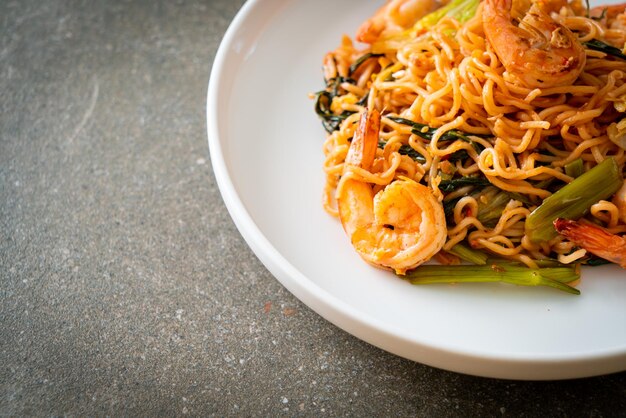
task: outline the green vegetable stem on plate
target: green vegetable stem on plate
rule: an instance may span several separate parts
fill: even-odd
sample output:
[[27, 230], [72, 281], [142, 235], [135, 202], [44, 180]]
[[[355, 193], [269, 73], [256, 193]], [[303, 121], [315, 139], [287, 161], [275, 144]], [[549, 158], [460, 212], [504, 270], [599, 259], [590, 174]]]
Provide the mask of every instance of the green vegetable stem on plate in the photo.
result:
[[404, 278], [413, 284], [460, 283], [499, 282], [523, 286], [544, 286], [554, 288], [572, 294], [580, 294], [579, 290], [567, 284], [580, 279], [580, 272], [578, 267], [551, 267], [534, 269], [511, 262], [495, 262], [482, 265], [453, 265], [449, 266], [433, 265], [423, 265], [418, 268], [407, 273]]

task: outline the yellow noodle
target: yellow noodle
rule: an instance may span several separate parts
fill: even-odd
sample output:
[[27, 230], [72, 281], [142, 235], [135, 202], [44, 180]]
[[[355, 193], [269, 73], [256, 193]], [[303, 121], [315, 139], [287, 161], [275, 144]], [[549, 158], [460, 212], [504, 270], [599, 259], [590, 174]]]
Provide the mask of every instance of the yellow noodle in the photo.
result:
[[[626, 60], [616, 59], [596, 50], [585, 49], [586, 65], [574, 84], [538, 88], [524, 86], [508, 72], [485, 37], [480, 6], [477, 15], [462, 24], [448, 16], [427, 30], [409, 30], [399, 36], [383, 38], [359, 50], [350, 38], [344, 36], [339, 47], [324, 57], [324, 76], [333, 95], [331, 110], [335, 116], [346, 117], [327, 138], [323, 146], [326, 181], [323, 192], [323, 207], [334, 216], [338, 216], [334, 197], [348, 178], [369, 182], [378, 190], [402, 176], [426, 184], [444, 204], [451, 206], [444, 252], [463, 240], [478, 249], [536, 267], [536, 260], [555, 258], [568, 263], [578, 263], [589, 255], [561, 236], [547, 242], [532, 243], [524, 233], [525, 218], [553, 191], [574, 180], [565, 170], [566, 165], [580, 158], [586, 171], [609, 157], [614, 157], [623, 173], [626, 160], [626, 151], [610, 140], [606, 129], [623, 118], [626, 107]], [[344, 174], [344, 162], [361, 113], [366, 107], [378, 109], [382, 114], [381, 144], [371, 171], [356, 167]], [[626, 40], [626, 28], [607, 26], [606, 20], [589, 19], [579, 1], [551, 15], [560, 23], [576, 33], [581, 43], [597, 39], [622, 49]], [[465, 185], [451, 191], [442, 191], [446, 178], [477, 177], [489, 182], [490, 189], [511, 197], [497, 219], [486, 223], [481, 221], [480, 210], [486, 198], [484, 186]], [[623, 211], [611, 201], [600, 201], [592, 206], [586, 217], [618, 234], [626, 233]], [[367, 60], [351, 75], [350, 68], [359, 58], [371, 52], [385, 55]], [[425, 126], [423, 131], [391, 118], [400, 117]], [[465, 132], [466, 139], [449, 140], [448, 133]], [[426, 133], [432, 134], [432, 138], [421, 138]]]

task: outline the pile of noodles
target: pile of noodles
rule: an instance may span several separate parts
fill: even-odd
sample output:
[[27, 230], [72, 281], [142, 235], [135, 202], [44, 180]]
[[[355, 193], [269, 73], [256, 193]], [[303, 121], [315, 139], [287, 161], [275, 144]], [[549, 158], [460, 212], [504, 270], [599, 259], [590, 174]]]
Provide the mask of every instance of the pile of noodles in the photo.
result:
[[[338, 48], [327, 55], [324, 61], [324, 74], [327, 85], [316, 105], [329, 115], [324, 123], [328, 133], [324, 146], [326, 182], [323, 201], [326, 211], [337, 216], [335, 193], [343, 168], [343, 164], [361, 113], [366, 107], [379, 109], [383, 113], [379, 148], [371, 180], [378, 190], [401, 176], [408, 177], [429, 186], [447, 211], [447, 240], [439, 257], [440, 262], [455, 244], [463, 242], [489, 253], [536, 267], [536, 259], [557, 258], [562, 262], [584, 261], [590, 256], [559, 235], [548, 242], [534, 243], [525, 235], [525, 219], [544, 199], [573, 180], [565, 168], [578, 159], [586, 171], [612, 156], [623, 173], [626, 156], [615, 137], [626, 109], [626, 60], [616, 59], [596, 50], [586, 49], [587, 60], [583, 71], [573, 85], [536, 89], [524, 87], [508, 74], [485, 38], [479, 5], [476, 15], [463, 24], [450, 17], [443, 18], [425, 34], [382, 40], [371, 45], [357, 44], [345, 35]], [[574, 3], [552, 14], [553, 18], [576, 34], [582, 42], [595, 39], [623, 49], [626, 39], [626, 31], [604, 18], [588, 18], [584, 6]], [[592, 206], [585, 218], [617, 234], [626, 232], [626, 226], [615, 203], [602, 200]], [[412, 127], [393, 118], [400, 117], [435, 129], [430, 141], [411, 132]], [[472, 177], [477, 181], [450, 191], [441, 187], [447, 178]], [[495, 200], [501, 201], [496, 218], [480, 219], [480, 210]], [[451, 130], [464, 131], [472, 140], [441, 140], [444, 133]], [[606, 131], [613, 128], [613, 136]]]

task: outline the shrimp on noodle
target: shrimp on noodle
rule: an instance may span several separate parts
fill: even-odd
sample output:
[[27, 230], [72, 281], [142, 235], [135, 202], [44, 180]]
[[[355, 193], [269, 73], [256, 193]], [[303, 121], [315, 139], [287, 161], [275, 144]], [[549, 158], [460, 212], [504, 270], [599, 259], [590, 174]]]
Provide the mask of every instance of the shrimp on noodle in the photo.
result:
[[602, 18], [609, 20], [613, 20], [621, 14], [626, 10], [626, 3], [620, 3], [622, 4], [607, 6], [597, 6], [592, 8], [589, 13], [591, 16], [597, 19]]
[[575, 81], [583, 70], [586, 60], [585, 51], [574, 33], [564, 26], [558, 23], [537, 4], [533, 3], [518, 25], [514, 24], [511, 12], [513, 0], [485, 0], [483, 10], [483, 25], [486, 37], [507, 71], [529, 87], [534, 88], [569, 85]]
[[[339, 220], [357, 253], [372, 265], [394, 271], [412, 283], [455, 283], [493, 279], [492, 262], [508, 273], [520, 269], [513, 283], [535, 286], [537, 277], [552, 276], [557, 268], [561, 286], [549, 281], [542, 284], [577, 293], [568, 283], [578, 283], [582, 266], [599, 264], [596, 254], [624, 267], [626, 231], [626, 4], [592, 8], [583, 0], [380, 0], [381, 7], [360, 26], [355, 37], [344, 35], [336, 48], [328, 51], [323, 60], [324, 88], [310, 97], [316, 99], [314, 109], [325, 131], [323, 208]], [[553, 223], [557, 218], [577, 220], [575, 225], [560, 221], [562, 234]], [[432, 258], [433, 265], [422, 265]]]
[[376, 12], [374, 16], [364, 22], [357, 31], [356, 39], [361, 42], [368, 43], [374, 43], [382, 36], [388, 36], [392, 34], [400, 32], [409, 28], [420, 18], [441, 6], [443, 2], [436, 0], [390, 0]]
[[626, 238], [609, 232], [598, 226], [588, 223], [584, 223], [563, 219], [557, 219], [554, 223], [555, 227], [558, 232], [577, 245], [597, 256], [620, 265], [622, 268], [626, 268]]
[[355, 167], [369, 172], [375, 159], [379, 136], [380, 116], [378, 110], [373, 109], [363, 113], [346, 158], [342, 179], [337, 190], [337, 199], [341, 223], [355, 248], [362, 258], [376, 266], [393, 269], [396, 273], [401, 274], [427, 261], [441, 249], [446, 239], [446, 228], [444, 212], [441, 204], [427, 187], [407, 178], [398, 179], [389, 184], [381, 191], [375, 194], [372, 185], [360, 177]]

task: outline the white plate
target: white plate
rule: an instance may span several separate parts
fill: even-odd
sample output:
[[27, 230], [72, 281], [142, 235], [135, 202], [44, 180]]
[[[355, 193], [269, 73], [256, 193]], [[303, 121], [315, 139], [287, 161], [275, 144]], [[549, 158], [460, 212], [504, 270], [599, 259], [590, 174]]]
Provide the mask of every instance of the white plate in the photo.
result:
[[319, 0], [315, 1], [259, 0], [246, 3], [230, 26], [219, 49], [209, 83], [207, 111], [208, 135], [213, 169], [227, 208], [244, 238], [263, 263], [288, 290], [323, 317], [362, 340], [403, 357], [443, 369], [488, 377], [523, 379], [558, 379], [591, 376], [626, 370], [626, 278], [623, 271], [611, 266], [584, 269], [580, 297], [548, 289], [489, 284], [412, 286], [389, 273], [370, 267], [355, 254], [338, 221], [325, 213], [320, 202], [324, 179], [322, 147], [324, 132], [307, 95], [323, 88], [321, 57], [339, 44], [342, 33], [353, 35], [357, 27], [381, 2]]

